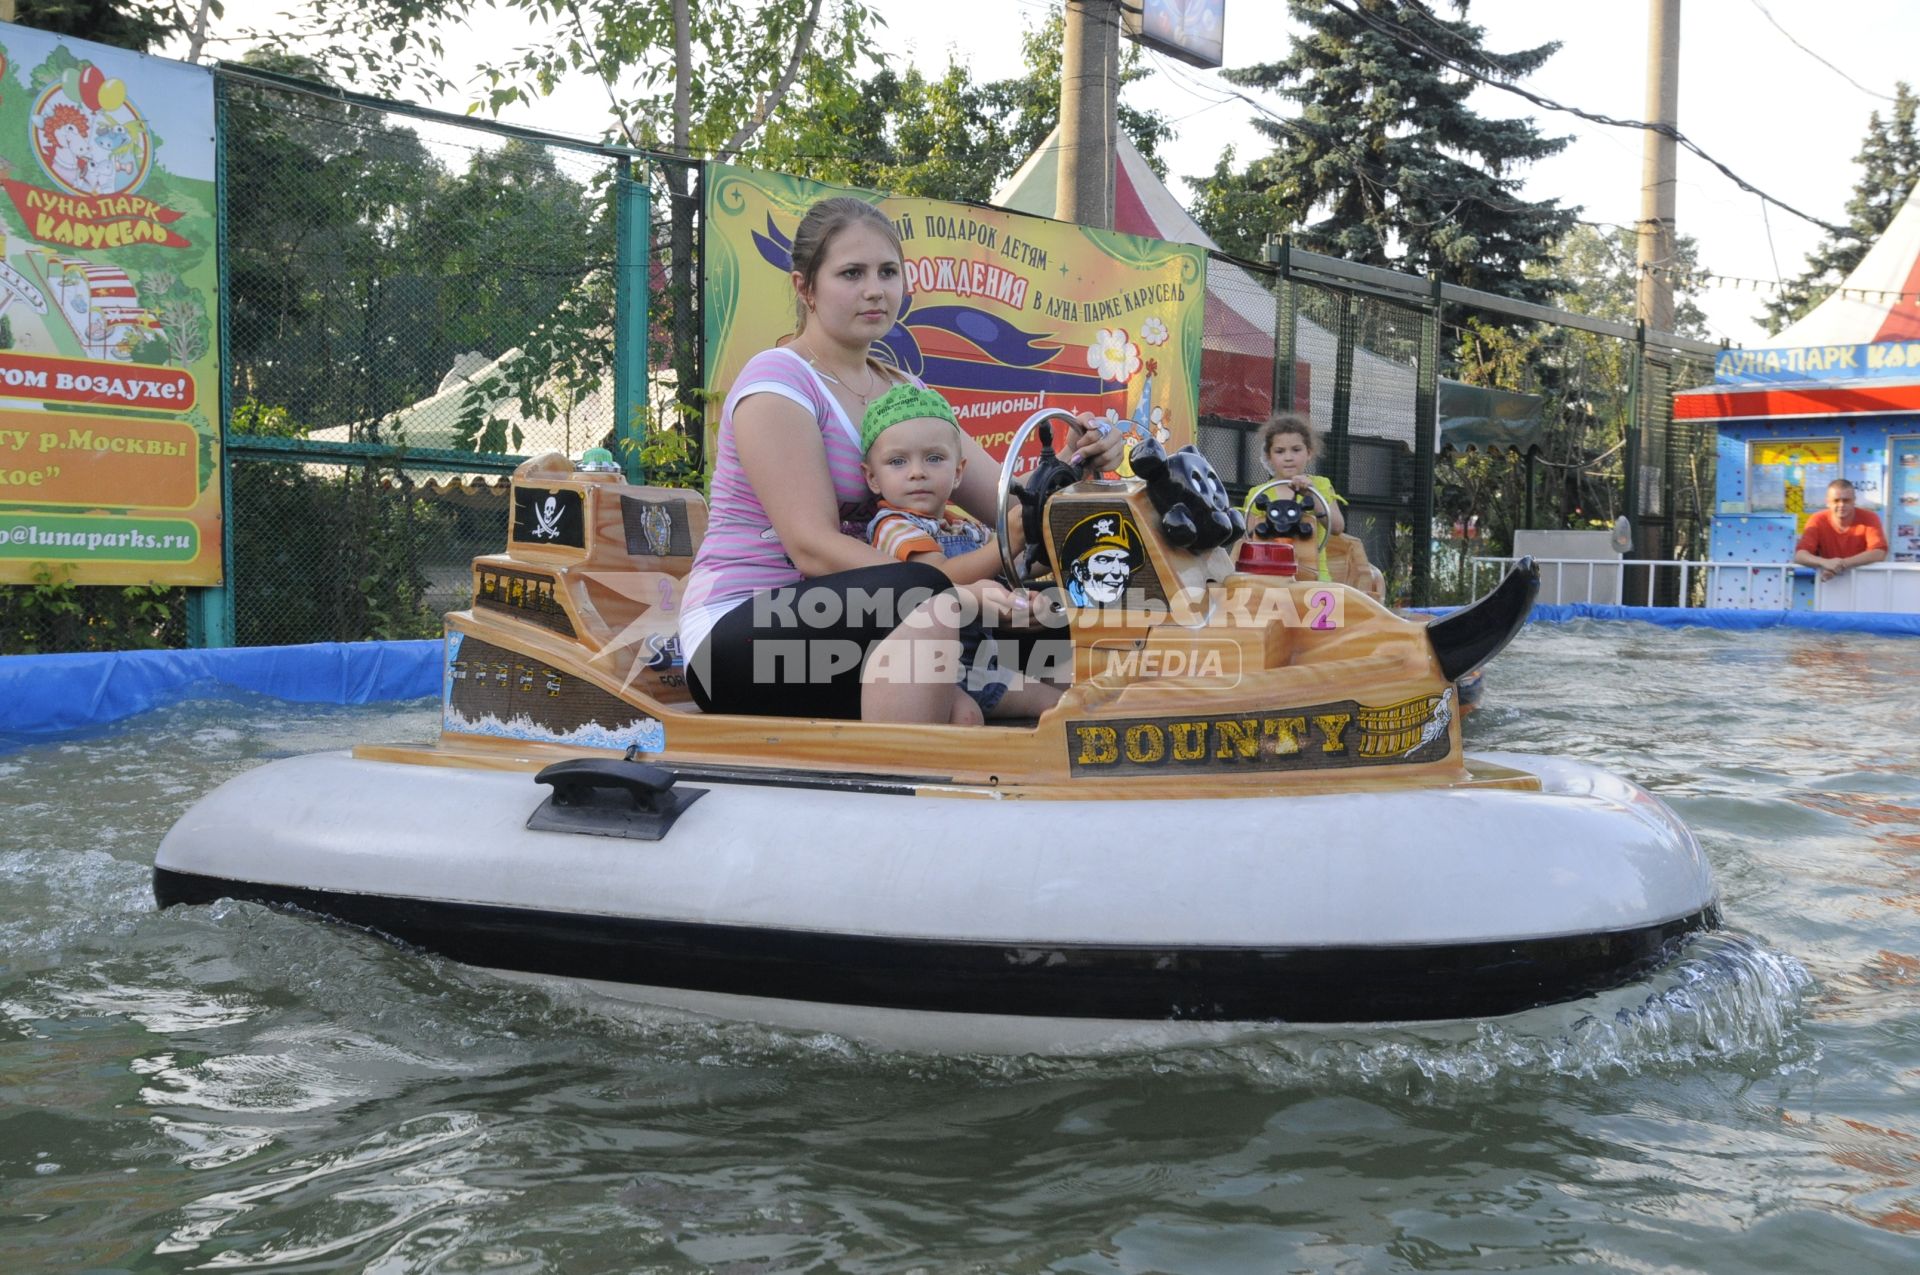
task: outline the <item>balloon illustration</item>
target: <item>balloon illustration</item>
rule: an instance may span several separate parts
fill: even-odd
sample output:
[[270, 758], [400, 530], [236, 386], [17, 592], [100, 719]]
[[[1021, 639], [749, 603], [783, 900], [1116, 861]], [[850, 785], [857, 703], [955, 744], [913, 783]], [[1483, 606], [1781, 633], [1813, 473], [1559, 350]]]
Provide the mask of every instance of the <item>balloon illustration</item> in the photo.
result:
[[116, 78], [106, 80], [95, 90], [99, 109], [109, 112], [117, 111], [126, 101], [126, 87], [123, 80]]
[[88, 110], [95, 111], [100, 109], [99, 91], [105, 79], [103, 73], [94, 64], [82, 64], [79, 73], [79, 100]]
[[62, 78], [62, 85], [65, 95], [74, 102], [82, 102], [80, 82], [81, 73], [78, 67], [67, 69]]

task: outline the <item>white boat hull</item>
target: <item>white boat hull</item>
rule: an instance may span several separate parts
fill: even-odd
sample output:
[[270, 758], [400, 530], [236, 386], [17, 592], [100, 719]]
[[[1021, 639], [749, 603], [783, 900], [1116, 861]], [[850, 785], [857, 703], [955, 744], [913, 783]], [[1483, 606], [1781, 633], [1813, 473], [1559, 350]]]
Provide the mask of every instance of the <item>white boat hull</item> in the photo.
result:
[[1502, 1014], [1619, 985], [1660, 964], [1684, 935], [1718, 922], [1713, 876], [1693, 837], [1662, 803], [1638, 787], [1578, 762], [1495, 754], [1487, 759], [1539, 775], [1544, 792], [1475, 788], [1212, 800], [1050, 801], [914, 795], [887, 783], [826, 788], [682, 779], [706, 791], [657, 842], [527, 829], [528, 818], [550, 793], [526, 774], [360, 761], [342, 752], [277, 761], [231, 780], [192, 808], [165, 838], [156, 858], [156, 892], [164, 904], [232, 897], [303, 907], [505, 974], [573, 979], [595, 990], [690, 1011], [846, 1035], [883, 1046], [976, 1052], [1085, 1052], [1105, 1042], [1152, 1045], [1227, 1038], [1262, 1023], [1403, 1021]]

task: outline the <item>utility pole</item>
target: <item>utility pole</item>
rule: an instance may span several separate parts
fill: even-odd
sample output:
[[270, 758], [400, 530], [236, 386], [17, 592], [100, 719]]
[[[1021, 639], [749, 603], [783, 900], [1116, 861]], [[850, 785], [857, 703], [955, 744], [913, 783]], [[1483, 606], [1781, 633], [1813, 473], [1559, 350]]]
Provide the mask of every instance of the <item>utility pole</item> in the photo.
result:
[[[1643, 137], [1643, 182], [1637, 248], [1638, 275], [1636, 316], [1650, 331], [1672, 332], [1674, 324], [1676, 141], [1670, 134], [1647, 129]], [[1646, 120], [1672, 128], [1677, 122], [1679, 40], [1681, 0], [1649, 0], [1649, 24]]]
[[1120, 0], [1065, 0], [1056, 214], [1061, 220], [1109, 229], [1113, 226], [1115, 156], [1120, 25]]

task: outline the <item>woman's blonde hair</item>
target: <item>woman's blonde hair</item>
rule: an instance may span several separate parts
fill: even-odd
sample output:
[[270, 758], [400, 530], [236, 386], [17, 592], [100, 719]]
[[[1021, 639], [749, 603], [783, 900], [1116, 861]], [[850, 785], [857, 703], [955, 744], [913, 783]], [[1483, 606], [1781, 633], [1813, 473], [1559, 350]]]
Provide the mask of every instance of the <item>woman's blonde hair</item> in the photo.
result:
[[1320, 439], [1317, 432], [1305, 417], [1295, 413], [1279, 413], [1269, 417], [1258, 432], [1258, 455], [1264, 461], [1275, 438], [1284, 435], [1296, 435], [1304, 441], [1309, 457], [1314, 458], [1320, 454]]
[[864, 222], [881, 232], [899, 256], [904, 256], [897, 228], [879, 208], [856, 197], [840, 196], [821, 200], [813, 204], [803, 216], [794, 234], [791, 251], [792, 269], [803, 277], [803, 288], [796, 293], [796, 336], [804, 330], [808, 313], [805, 294], [812, 291], [826, 252], [837, 235], [854, 224]]

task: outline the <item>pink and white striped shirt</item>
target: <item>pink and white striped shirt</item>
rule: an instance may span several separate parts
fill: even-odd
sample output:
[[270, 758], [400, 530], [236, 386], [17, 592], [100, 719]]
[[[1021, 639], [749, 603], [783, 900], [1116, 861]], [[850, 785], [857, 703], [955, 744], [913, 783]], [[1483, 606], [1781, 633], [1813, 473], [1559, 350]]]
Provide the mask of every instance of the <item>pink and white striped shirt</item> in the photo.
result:
[[791, 586], [805, 578], [787, 555], [740, 462], [733, 427], [733, 415], [739, 403], [754, 394], [774, 393], [805, 408], [818, 423], [842, 523], [848, 522], [873, 499], [861, 472], [862, 455], [857, 424], [851, 422], [823, 379], [797, 352], [783, 348], [759, 352], [742, 368], [724, 404], [720, 420], [709, 503], [709, 525], [686, 580], [679, 626], [681, 650], [690, 660], [721, 617], [759, 590]]

